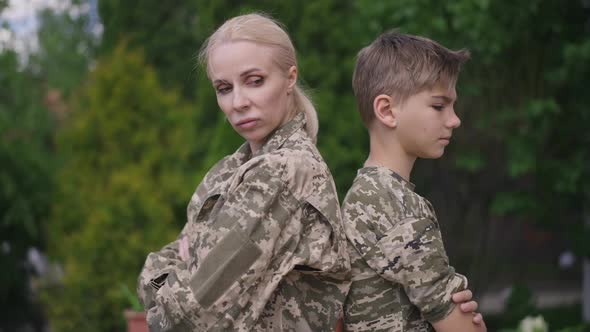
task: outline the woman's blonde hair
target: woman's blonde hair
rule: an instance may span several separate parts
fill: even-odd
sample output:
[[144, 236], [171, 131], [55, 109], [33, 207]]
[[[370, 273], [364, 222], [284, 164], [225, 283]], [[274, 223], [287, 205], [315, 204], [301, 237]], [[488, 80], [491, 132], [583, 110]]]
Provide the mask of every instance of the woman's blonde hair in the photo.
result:
[[[280, 23], [268, 16], [258, 13], [253, 13], [235, 17], [228, 20], [213, 33], [205, 42], [199, 54], [199, 62], [205, 66], [208, 74], [210, 73], [208, 63], [209, 56], [212, 50], [217, 46], [225, 42], [238, 40], [249, 41], [272, 47], [275, 51], [275, 55], [274, 60], [277, 65], [286, 72], [292, 66], [297, 66], [296, 52], [292, 42], [284, 29]], [[304, 112], [306, 119], [306, 131], [315, 143], [317, 138], [318, 126], [318, 120], [315, 108], [309, 97], [297, 82], [293, 91], [293, 106], [296, 112]]]

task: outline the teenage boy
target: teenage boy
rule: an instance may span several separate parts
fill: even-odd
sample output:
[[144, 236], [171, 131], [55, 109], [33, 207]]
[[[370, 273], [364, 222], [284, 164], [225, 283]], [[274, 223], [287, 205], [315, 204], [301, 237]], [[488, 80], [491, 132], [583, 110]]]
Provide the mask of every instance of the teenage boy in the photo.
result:
[[343, 202], [343, 215], [353, 268], [353, 281], [345, 306], [345, 331], [487, 331], [480, 314], [464, 313], [461, 308], [453, 303], [453, 294], [467, 288], [467, 280], [450, 266], [443, 244], [439, 227], [433, 207], [427, 200], [416, 193], [409, 177], [416, 158], [436, 159], [441, 157], [460, 121], [453, 108], [457, 98], [455, 86], [462, 64], [470, 57], [466, 50], [452, 51], [429, 39], [393, 31], [382, 34], [371, 44], [359, 52], [353, 78], [353, 87], [361, 117], [370, 134], [370, 153]]

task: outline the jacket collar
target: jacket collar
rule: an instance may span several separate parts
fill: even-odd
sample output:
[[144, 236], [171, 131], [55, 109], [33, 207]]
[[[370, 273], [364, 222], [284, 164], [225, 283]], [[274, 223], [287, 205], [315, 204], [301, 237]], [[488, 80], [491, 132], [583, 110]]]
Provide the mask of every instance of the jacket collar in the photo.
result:
[[303, 113], [299, 112], [295, 117], [271, 134], [269, 138], [257, 152], [252, 156], [254, 157], [274, 151], [280, 148], [286, 140], [305, 125], [305, 117]]
[[304, 127], [306, 123], [304, 114], [300, 111], [295, 117], [272, 133], [270, 135], [268, 139], [253, 156], [251, 150], [249, 143], [247, 142], [241, 145], [239, 149], [226, 161], [232, 168], [237, 167], [245, 163], [252, 158], [274, 151], [280, 148], [291, 136]]
[[356, 174], [368, 174], [375, 173], [383, 175], [387, 178], [391, 178], [391, 180], [398, 183], [402, 186], [406, 187], [412, 191], [415, 191], [415, 184], [405, 179], [400, 175], [396, 172], [386, 167], [382, 166], [367, 166], [358, 170]]
[[237, 151], [240, 155], [243, 162], [247, 161], [248, 159], [272, 152], [280, 148], [285, 142], [285, 141], [299, 130], [304, 127], [306, 123], [304, 114], [301, 112], [296, 114], [294, 118], [270, 134], [268, 139], [257, 152], [252, 155], [250, 145], [246, 141]]

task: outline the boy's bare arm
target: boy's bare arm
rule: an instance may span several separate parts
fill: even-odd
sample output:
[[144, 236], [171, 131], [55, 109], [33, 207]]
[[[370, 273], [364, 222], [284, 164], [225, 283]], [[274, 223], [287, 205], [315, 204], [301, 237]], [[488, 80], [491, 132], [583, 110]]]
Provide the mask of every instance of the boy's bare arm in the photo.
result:
[[455, 306], [449, 315], [442, 319], [436, 322], [431, 323], [434, 328], [437, 332], [453, 332], [457, 331], [468, 332], [486, 332], [487, 330], [484, 321], [476, 325], [473, 321], [473, 314], [467, 313], [462, 312], [458, 306]]

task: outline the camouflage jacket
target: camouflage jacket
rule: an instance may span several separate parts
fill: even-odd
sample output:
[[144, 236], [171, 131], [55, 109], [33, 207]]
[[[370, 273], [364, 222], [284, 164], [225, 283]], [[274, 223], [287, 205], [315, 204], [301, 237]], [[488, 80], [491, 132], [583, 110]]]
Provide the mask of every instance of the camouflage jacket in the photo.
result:
[[[344, 232], [342, 227], [338, 199], [330, 172], [313, 143], [304, 131], [304, 114], [299, 114], [291, 121], [276, 131], [256, 154], [252, 155], [247, 142], [233, 154], [221, 160], [209, 171], [195, 191], [187, 209], [188, 220], [177, 240], [159, 251], [149, 254], [138, 280], [138, 294], [147, 312], [147, 319], [151, 331], [330, 331], [341, 311], [350, 281], [350, 264]], [[184, 262], [179, 255], [179, 242], [188, 237], [190, 259]]]
[[342, 214], [349, 246], [353, 274], [351, 288], [345, 303], [345, 322], [347, 331], [434, 331], [429, 322], [435, 322], [447, 316], [454, 307], [450, 295], [467, 287], [467, 280], [450, 266], [444, 247], [434, 210], [428, 201], [414, 192], [414, 186], [392, 171], [383, 167], [366, 167], [359, 170], [356, 178], [343, 203]]

